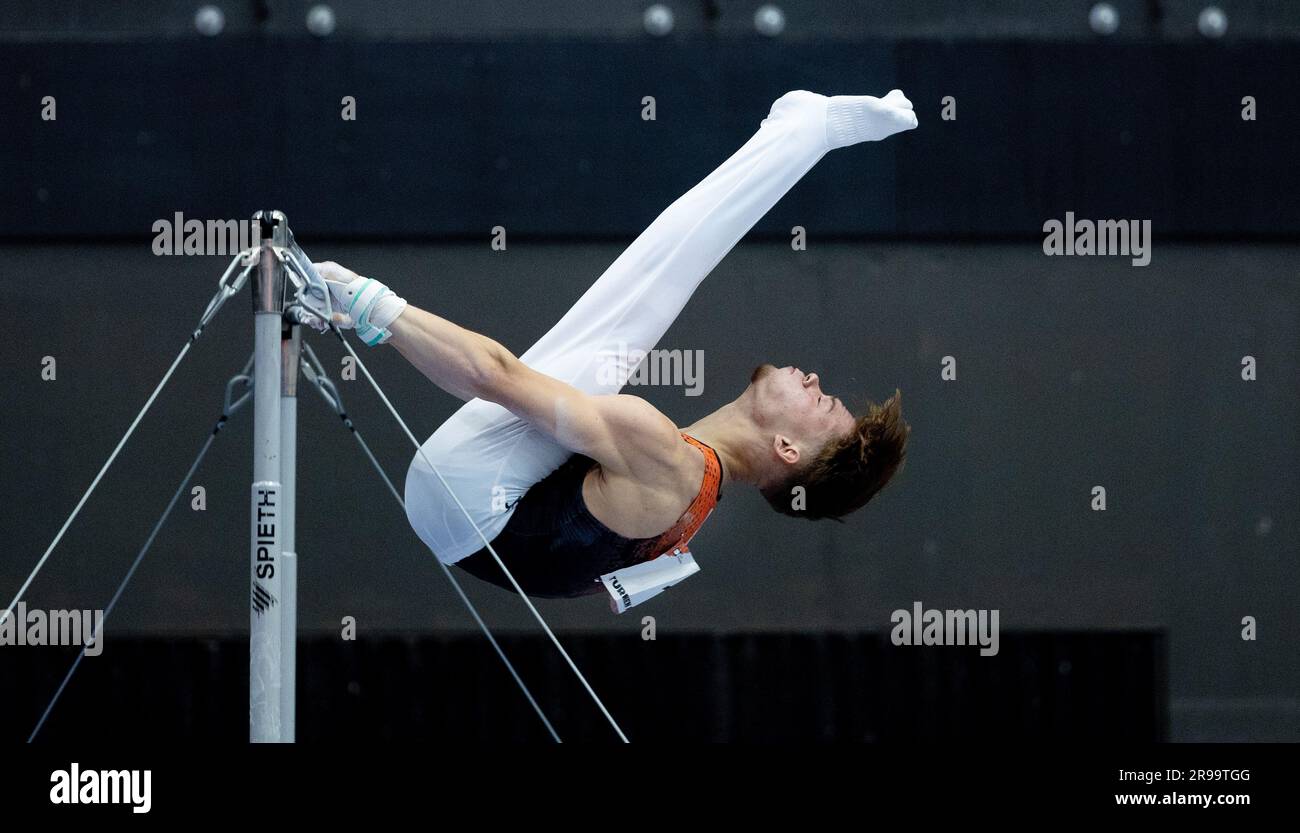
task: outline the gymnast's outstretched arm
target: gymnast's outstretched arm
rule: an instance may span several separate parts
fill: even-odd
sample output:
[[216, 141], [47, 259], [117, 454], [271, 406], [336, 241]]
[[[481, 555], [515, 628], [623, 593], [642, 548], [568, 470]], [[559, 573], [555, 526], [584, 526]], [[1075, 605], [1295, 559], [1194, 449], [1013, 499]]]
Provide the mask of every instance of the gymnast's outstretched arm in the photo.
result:
[[629, 395], [590, 395], [566, 383], [530, 368], [495, 340], [456, 325], [424, 310], [411, 306], [390, 325], [393, 334], [390, 343], [431, 381], [456, 396], [493, 401], [534, 425], [567, 449], [589, 456], [611, 472], [647, 474], [645, 466], [670, 468], [682, 448], [675, 424], [645, 400]]
[[[364, 285], [348, 308], [354, 316], [362, 308], [370, 325], [390, 333], [386, 340], [435, 385], [463, 400], [482, 399], [498, 404], [531, 423], [569, 450], [589, 456], [613, 472], [643, 471], [646, 465], [670, 467], [681, 447], [674, 423], [643, 399], [625, 395], [591, 395], [553, 377], [533, 370], [497, 341], [398, 299], [392, 294], [370, 299]], [[332, 262], [315, 265], [325, 279], [336, 284], [359, 285], [360, 276]]]

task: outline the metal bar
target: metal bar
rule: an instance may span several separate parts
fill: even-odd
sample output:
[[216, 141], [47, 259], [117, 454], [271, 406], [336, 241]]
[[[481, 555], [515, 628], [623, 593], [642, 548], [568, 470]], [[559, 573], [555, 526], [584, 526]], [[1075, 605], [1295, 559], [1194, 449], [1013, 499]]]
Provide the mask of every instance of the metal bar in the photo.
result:
[[286, 323], [282, 343], [282, 379], [280, 405], [281, 485], [282, 489], [281, 538], [282, 575], [281, 648], [281, 742], [295, 742], [297, 604], [296, 489], [297, 391], [301, 348], [301, 327]]
[[252, 290], [254, 318], [254, 426], [253, 481], [250, 498], [250, 576], [251, 590], [250, 621], [250, 742], [278, 742], [281, 736], [282, 640], [282, 538], [281, 427], [282, 345], [285, 272], [271, 247], [284, 244], [287, 239], [287, 218], [279, 211], [255, 213], [262, 239]]

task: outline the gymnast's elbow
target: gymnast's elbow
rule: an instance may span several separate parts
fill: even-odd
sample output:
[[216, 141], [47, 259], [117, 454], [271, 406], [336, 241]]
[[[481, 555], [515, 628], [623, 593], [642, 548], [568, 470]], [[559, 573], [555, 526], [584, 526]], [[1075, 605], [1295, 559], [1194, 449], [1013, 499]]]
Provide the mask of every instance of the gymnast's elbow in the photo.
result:
[[523, 366], [518, 358], [498, 342], [484, 337], [481, 350], [475, 351], [466, 376], [466, 387], [472, 398], [478, 398], [500, 404], [518, 377], [518, 372]]

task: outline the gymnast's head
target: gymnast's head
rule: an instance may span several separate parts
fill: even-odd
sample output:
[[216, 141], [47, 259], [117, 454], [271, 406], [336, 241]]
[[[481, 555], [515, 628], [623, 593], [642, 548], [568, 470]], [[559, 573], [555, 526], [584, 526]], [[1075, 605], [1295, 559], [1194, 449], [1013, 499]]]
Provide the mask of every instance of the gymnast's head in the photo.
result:
[[[795, 517], [838, 520], [866, 504], [886, 484], [903, 464], [910, 427], [901, 418], [901, 394], [898, 390], [882, 404], [869, 403], [863, 413], [856, 415], [837, 397], [822, 390], [818, 374], [791, 367], [778, 368], [767, 363], [756, 368], [741, 400], [747, 400], [754, 422], [763, 435], [765, 462], [758, 481], [762, 494], [776, 511]], [[803, 486], [802, 500], [794, 489]]]

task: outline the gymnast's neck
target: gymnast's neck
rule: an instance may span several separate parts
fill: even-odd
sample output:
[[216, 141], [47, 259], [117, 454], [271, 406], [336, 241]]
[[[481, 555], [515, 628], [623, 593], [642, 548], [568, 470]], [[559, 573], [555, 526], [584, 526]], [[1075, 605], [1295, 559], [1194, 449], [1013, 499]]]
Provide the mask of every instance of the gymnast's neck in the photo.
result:
[[762, 461], [766, 460], [768, 448], [762, 432], [741, 398], [722, 407], [690, 425], [679, 430], [711, 447], [719, 456], [723, 470], [723, 483], [740, 482], [758, 485], [762, 476]]

